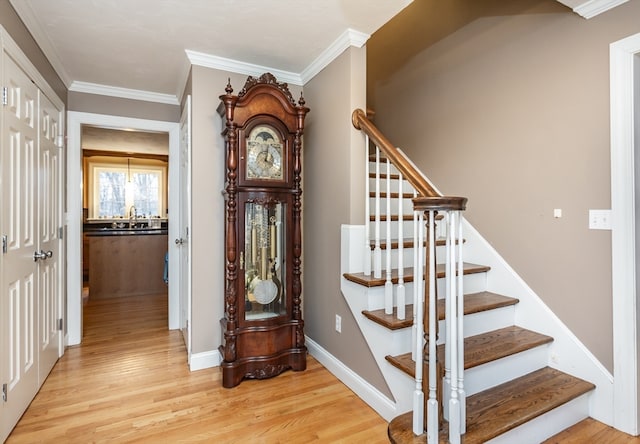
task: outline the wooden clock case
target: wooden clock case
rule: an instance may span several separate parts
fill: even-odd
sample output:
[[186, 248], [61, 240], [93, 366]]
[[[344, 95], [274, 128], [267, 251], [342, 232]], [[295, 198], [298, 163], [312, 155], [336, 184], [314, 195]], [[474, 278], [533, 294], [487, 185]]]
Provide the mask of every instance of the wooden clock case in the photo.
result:
[[[302, 97], [296, 104], [286, 83], [279, 83], [272, 74], [267, 73], [258, 78], [249, 77], [241, 91], [234, 96], [230, 81], [225, 90], [226, 94], [220, 96], [221, 103], [219, 110], [225, 124], [223, 134], [226, 143], [225, 222], [225, 314], [221, 322], [223, 343], [220, 347], [223, 386], [229, 388], [238, 385], [244, 378], [261, 379], [275, 376], [288, 369], [299, 371], [306, 370], [306, 353], [301, 306], [301, 194], [301, 151], [305, 116], [309, 111]], [[280, 139], [274, 146], [281, 151], [281, 163], [272, 168], [278, 175], [261, 177], [251, 172], [247, 165], [247, 141], [251, 131], [261, 125], [268, 126], [272, 134], [277, 134]], [[277, 293], [266, 293], [275, 299], [264, 305], [256, 301], [259, 294], [253, 283], [257, 282]], [[264, 247], [260, 248], [255, 238], [257, 231], [264, 234]], [[255, 262], [258, 270], [256, 274], [250, 269]]]

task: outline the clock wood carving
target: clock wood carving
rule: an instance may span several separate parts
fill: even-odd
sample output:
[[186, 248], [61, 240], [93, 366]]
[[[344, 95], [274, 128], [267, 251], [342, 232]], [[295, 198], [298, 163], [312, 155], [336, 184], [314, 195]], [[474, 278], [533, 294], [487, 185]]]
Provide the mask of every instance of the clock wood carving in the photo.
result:
[[218, 109], [225, 123], [223, 134], [226, 141], [225, 224], [225, 316], [221, 321], [223, 340], [220, 350], [222, 358], [223, 387], [235, 387], [245, 378], [261, 379], [275, 376], [288, 369], [299, 371], [306, 369], [306, 354], [301, 307], [301, 194], [301, 155], [304, 120], [309, 111], [302, 97], [295, 103], [286, 83], [279, 83], [272, 74], [267, 73], [257, 78], [249, 77], [241, 91], [235, 96], [229, 81]]

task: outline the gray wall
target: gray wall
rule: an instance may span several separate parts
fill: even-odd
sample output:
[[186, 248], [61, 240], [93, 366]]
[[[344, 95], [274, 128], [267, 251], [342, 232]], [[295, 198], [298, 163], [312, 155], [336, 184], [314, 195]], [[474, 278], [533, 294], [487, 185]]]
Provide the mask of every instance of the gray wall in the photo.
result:
[[[345, 224], [362, 224], [364, 219], [364, 137], [351, 126], [351, 113], [356, 108], [365, 108], [366, 84], [366, 49], [349, 48], [304, 86], [305, 99], [311, 110], [307, 118], [304, 138], [303, 171], [304, 188], [303, 239], [303, 294], [305, 333], [314, 341], [370, 383], [389, 396], [390, 392], [340, 291], [340, 225]], [[342, 317], [342, 333], [336, 333], [334, 327], [336, 313]]]
[[[225, 146], [221, 133], [223, 126], [221, 118], [216, 111], [220, 103], [219, 96], [225, 93], [225, 88], [229, 79], [236, 94], [241, 90], [248, 76], [229, 72], [192, 65], [190, 80], [186, 86], [192, 95], [192, 240], [192, 352], [203, 353], [218, 349], [222, 340], [219, 321], [224, 314], [224, 277], [225, 267], [224, 244], [224, 226], [225, 210], [223, 194], [226, 169], [225, 162]], [[299, 97], [301, 88], [290, 85], [289, 89], [294, 97]]]
[[151, 102], [92, 94], [68, 91], [68, 109], [71, 111], [91, 113], [152, 120], [174, 122], [178, 122], [180, 117], [180, 106], [160, 103]]
[[[611, 231], [588, 230], [588, 209], [610, 209], [609, 52], [609, 44], [640, 31], [640, 1], [634, 0], [587, 21], [568, 10], [543, 13], [525, 11], [511, 15], [489, 15], [476, 19], [417, 54], [385, 82], [376, 83], [371, 101], [375, 103], [377, 122], [390, 139], [408, 153], [443, 193], [469, 197], [467, 218], [600, 361], [612, 372]], [[553, 208], [562, 208], [563, 217], [554, 220]]]

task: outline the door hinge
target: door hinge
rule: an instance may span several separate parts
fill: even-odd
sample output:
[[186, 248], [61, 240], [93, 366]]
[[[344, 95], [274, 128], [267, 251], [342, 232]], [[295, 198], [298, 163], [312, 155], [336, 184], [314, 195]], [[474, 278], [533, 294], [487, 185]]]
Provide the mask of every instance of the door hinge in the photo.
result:
[[2, 388], [2, 400], [5, 402], [7, 402], [8, 398], [7, 389], [7, 384], [5, 383], [3, 383]]
[[63, 320], [64, 319], [60, 318], [58, 320], [58, 331], [63, 331]]
[[7, 87], [3, 87], [2, 90], [2, 105], [4, 106], [8, 105], [8, 89]]
[[63, 240], [64, 234], [64, 227], [59, 227], [58, 232], [58, 236], [59, 240]]
[[7, 235], [3, 235], [2, 238], [2, 253], [5, 254], [7, 253], [8, 246], [7, 244], [8, 240], [7, 239]]

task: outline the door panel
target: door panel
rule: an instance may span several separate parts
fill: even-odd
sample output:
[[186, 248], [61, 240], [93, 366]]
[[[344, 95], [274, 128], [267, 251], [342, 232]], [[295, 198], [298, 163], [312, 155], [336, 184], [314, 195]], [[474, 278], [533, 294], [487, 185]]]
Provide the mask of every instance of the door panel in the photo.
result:
[[191, 180], [190, 176], [191, 138], [191, 96], [188, 95], [182, 113], [180, 123], [180, 157], [179, 161], [180, 169], [179, 177], [180, 183], [180, 206], [178, 218], [179, 224], [180, 242], [177, 242], [179, 253], [179, 277], [180, 325], [187, 350], [189, 362], [191, 354], [191, 289], [190, 256], [190, 186]]
[[39, 361], [37, 332], [38, 326], [37, 275], [38, 267], [34, 260], [34, 253], [37, 247], [37, 208], [36, 203], [38, 162], [37, 143], [37, 119], [36, 115], [38, 90], [28, 77], [10, 58], [5, 56], [3, 74], [8, 91], [8, 105], [3, 107], [1, 174], [3, 178], [1, 195], [2, 203], [2, 213], [0, 220], [3, 235], [7, 236], [6, 251], [2, 258], [2, 290], [0, 294], [3, 320], [2, 348], [4, 353], [0, 363], [7, 388], [7, 399], [2, 413], [0, 435], [5, 438], [38, 391], [38, 371]]
[[40, 93], [39, 148], [40, 154], [39, 221], [39, 250], [46, 253], [47, 258], [38, 261], [39, 274], [40, 326], [39, 332], [40, 360], [39, 380], [41, 385], [62, 352], [62, 333], [58, 328], [58, 319], [62, 318], [61, 306], [60, 257], [61, 248], [58, 230], [61, 225], [61, 198], [60, 167], [62, 163], [60, 159], [60, 149], [57, 144], [60, 128], [60, 111], [49, 101], [47, 97]]

